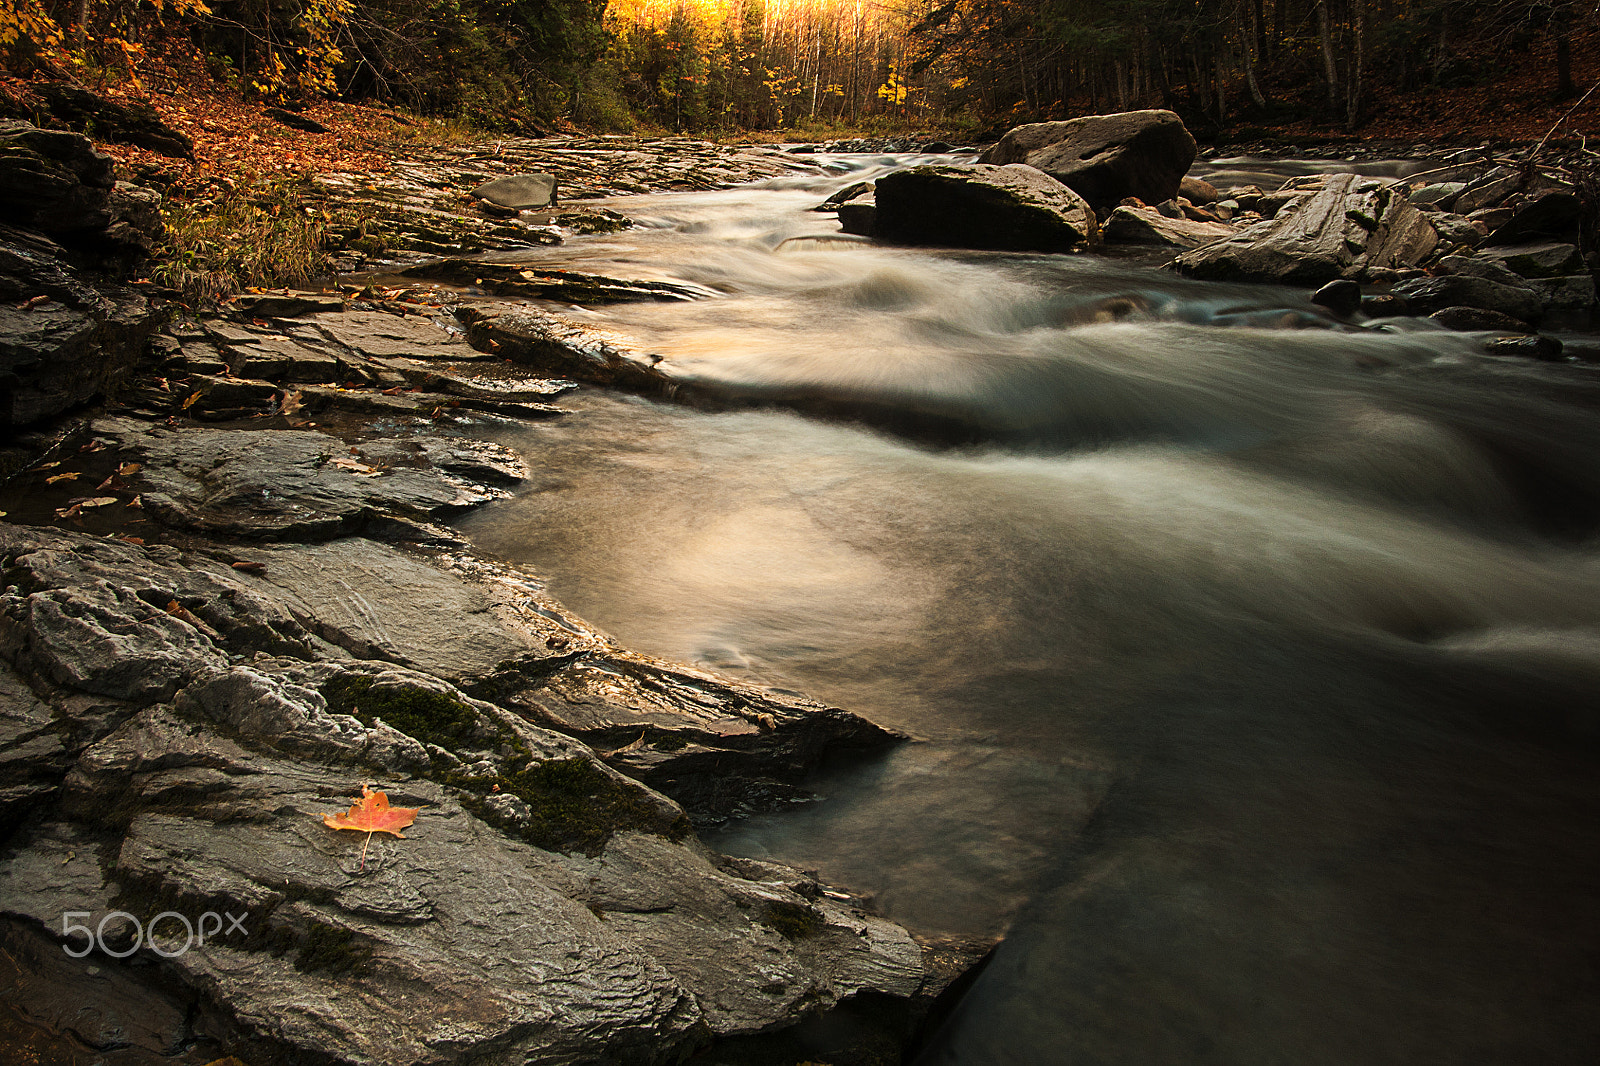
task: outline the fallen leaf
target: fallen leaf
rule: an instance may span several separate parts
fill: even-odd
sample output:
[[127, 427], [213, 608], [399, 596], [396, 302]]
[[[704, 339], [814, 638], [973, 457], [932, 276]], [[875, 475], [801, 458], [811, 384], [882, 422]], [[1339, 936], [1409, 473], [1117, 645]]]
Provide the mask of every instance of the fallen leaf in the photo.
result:
[[280, 404], [279, 414], [286, 416], [292, 415], [303, 408], [303, 392], [299, 390], [291, 391], [286, 390]]
[[136, 536], [119, 536], [117, 539], [121, 541], [140, 546], [146, 545], [144, 539]]
[[142, 464], [129, 462], [120, 465], [117, 470], [117, 474], [123, 477], [127, 477], [139, 472], [142, 468]]
[[128, 502], [127, 507], [132, 508], [142, 509], [142, 496], [135, 496]]
[[53, 484], [66, 480], [74, 480], [81, 476], [81, 472], [66, 472], [46, 478], [46, 484]]
[[628, 744], [610, 751], [600, 753], [602, 758], [609, 758], [613, 756], [640, 749], [644, 747], [646, 732], [642, 730], [640, 736], [636, 739]]
[[106, 506], [120, 502], [118, 498], [107, 496], [108, 497], [96, 497], [80, 501], [80, 506], [87, 508], [94, 508]]
[[34, 468], [38, 470], [52, 469], [61, 465], [61, 461], [53, 461], [40, 464]]
[[202, 394], [201, 392], [197, 391], [191, 395], [182, 403], [181, 408], [187, 410], [199, 400]]
[[29, 299], [18, 305], [19, 309], [30, 311], [52, 299], [49, 295], [39, 295]]
[[166, 606], [167, 613], [211, 637], [220, 639], [220, 634], [212, 627], [173, 599]]
[[381, 471], [369, 465], [349, 457], [342, 456], [330, 460], [329, 465], [348, 471], [359, 476], [370, 477], [380, 476]]
[[412, 825], [419, 809], [398, 808], [390, 807], [387, 794], [363, 784], [361, 799], [354, 802], [348, 811], [322, 815], [324, 824], [331, 829], [365, 831], [368, 835], [362, 849], [360, 869], [364, 870], [364, 858], [373, 833], [382, 831], [403, 839], [403, 835], [399, 830]]
[[256, 561], [246, 561], [242, 560], [231, 563], [232, 568], [237, 570], [254, 574], [264, 574], [267, 569], [266, 564]]
[[68, 507], [58, 509], [54, 512], [58, 518], [67, 519], [79, 519], [81, 515], [81, 505], [74, 504]]

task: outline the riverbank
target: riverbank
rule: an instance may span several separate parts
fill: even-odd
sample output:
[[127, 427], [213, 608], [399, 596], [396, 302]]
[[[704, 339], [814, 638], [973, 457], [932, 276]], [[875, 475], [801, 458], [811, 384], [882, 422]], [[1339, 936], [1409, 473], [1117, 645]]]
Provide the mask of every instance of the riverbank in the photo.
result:
[[[245, 291], [209, 310], [180, 307], [177, 286], [106, 280], [130, 249], [157, 240], [146, 196], [109, 183], [103, 164], [58, 136], [43, 138], [85, 175], [73, 209], [103, 193], [105, 224], [8, 230], [10, 350], [40, 354], [10, 395], [12, 477], [0, 499], [7, 583], [0, 633], [8, 700], [5, 813], [10, 838], [0, 888], [24, 1001], [45, 1005], [17, 1039], [60, 1040], [50, 1050], [114, 1045], [136, 1018], [153, 1019], [131, 1047], [184, 1048], [182, 1063], [236, 1049], [251, 1064], [313, 1053], [339, 1062], [450, 1061], [488, 1052], [652, 1062], [699, 1050], [707, 1062], [804, 1061], [820, 1053], [771, 1035], [840, 1002], [864, 1006], [870, 1034], [825, 1054], [835, 1064], [892, 1060], [935, 993], [987, 945], [917, 940], [842, 887], [782, 865], [717, 855], [696, 841], [695, 830], [803, 802], [809, 777], [832, 758], [893, 750], [905, 737], [849, 712], [622, 649], [552, 598], [538, 573], [489, 556], [451, 530], [447, 521], [548, 476], [537, 455], [482, 444], [482, 428], [559, 421], [574, 379], [707, 404], [783, 404], [872, 421], [893, 403], [842, 404], [825, 390], [739, 389], [703, 377], [551, 306], [696, 299], [706, 291], [682, 280], [514, 264], [518, 248], [582, 249], [632, 221], [597, 198], [646, 191], [711, 190], [766, 177], [826, 181], [830, 163], [811, 153], [670, 139], [555, 138], [397, 150], [384, 172], [330, 171], [307, 184], [301, 209], [360, 212], [370, 228], [337, 248], [338, 268], [367, 274], [321, 291]], [[131, 919], [250, 912], [247, 936], [163, 960], [147, 947], [128, 963], [57, 964], [62, 914], [88, 912], [113, 953], [140, 943]], [[340, 838], [314, 816], [345, 806], [367, 784], [422, 812], [404, 840]], [[496, 206], [470, 190], [525, 170], [554, 175], [558, 202], [544, 207]], [[115, 1008], [90, 1034], [66, 1021], [66, 1007], [92, 978]], [[1332, 331], [1338, 323], [1310, 304], [1303, 322]], [[1086, 311], [1125, 317], [1125, 299]]]
[[[696, 828], [806, 800], [805, 778], [825, 759], [892, 746], [904, 738], [848, 712], [623, 650], [551, 599], [538, 575], [484, 556], [442, 522], [539, 478], [538, 460], [478, 442], [481, 425], [559, 419], [570, 382], [533, 374], [467, 337], [428, 286], [352, 286], [348, 292], [246, 293], [209, 312], [184, 309], [161, 286], [111, 281], [105, 272], [159, 233], [136, 190], [111, 186], [106, 164], [68, 135], [8, 130], [21, 146], [76, 172], [80, 183], [57, 199], [31, 197], [36, 228], [6, 227], [6, 352], [12, 371], [4, 536], [4, 855], [0, 868], [12, 1014], [1, 1040], [49, 1059], [97, 1050], [114, 1063], [156, 1053], [187, 1064], [236, 1053], [243, 1061], [446, 1062], [488, 1053], [614, 1061], [803, 1061], [807, 1045], [769, 1037], [845, 1001], [874, 1003], [843, 1063], [892, 1058], [933, 996], [987, 945], [918, 942], [847, 891], [785, 866], [717, 855], [698, 842]], [[410, 242], [403, 259], [562, 240], [627, 220], [566, 205], [533, 220], [473, 209], [457, 190], [537, 163], [563, 174], [563, 200], [652, 186], [707, 188], [817, 168], [794, 157], [681, 141], [639, 147], [576, 140], [429, 149], [367, 184], [330, 177], [319, 195], [369, 199]], [[323, 828], [319, 817], [370, 786], [421, 812], [403, 840], [363, 842]], [[60, 956], [63, 915], [85, 913], [103, 953], [81, 964]], [[248, 918], [200, 948], [182, 930], [223, 912]], [[572, 299], [595, 298], [590, 279], [556, 277]], [[74, 1012], [87, 994], [98, 1009], [88, 1023]]]

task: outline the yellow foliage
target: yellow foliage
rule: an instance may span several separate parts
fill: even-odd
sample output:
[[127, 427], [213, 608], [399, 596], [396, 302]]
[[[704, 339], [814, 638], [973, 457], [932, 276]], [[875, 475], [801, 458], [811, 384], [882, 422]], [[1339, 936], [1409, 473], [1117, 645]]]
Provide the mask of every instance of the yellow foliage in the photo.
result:
[[25, 39], [41, 49], [53, 48], [61, 43], [61, 30], [37, 0], [0, 0], [0, 46], [10, 46]]

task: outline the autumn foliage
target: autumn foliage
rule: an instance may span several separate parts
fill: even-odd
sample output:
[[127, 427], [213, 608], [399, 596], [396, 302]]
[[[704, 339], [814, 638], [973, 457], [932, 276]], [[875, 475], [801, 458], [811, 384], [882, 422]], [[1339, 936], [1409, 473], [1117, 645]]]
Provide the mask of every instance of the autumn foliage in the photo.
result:
[[391, 807], [387, 795], [364, 784], [362, 798], [354, 802], [348, 811], [322, 815], [325, 826], [337, 830], [353, 830], [367, 833], [361, 856], [361, 868], [364, 869], [365, 854], [373, 832], [384, 832], [403, 839], [404, 835], [399, 830], [412, 825], [420, 809]]

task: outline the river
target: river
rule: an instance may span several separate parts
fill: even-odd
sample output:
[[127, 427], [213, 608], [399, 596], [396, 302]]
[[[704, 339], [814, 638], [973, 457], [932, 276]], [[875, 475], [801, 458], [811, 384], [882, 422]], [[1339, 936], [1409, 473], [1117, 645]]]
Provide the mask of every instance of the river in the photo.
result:
[[[535, 469], [525, 490], [460, 522], [475, 542], [548, 576], [558, 598], [632, 648], [811, 694], [914, 736], [883, 759], [831, 767], [814, 784], [819, 800], [707, 832], [713, 847], [797, 864], [871, 895], [880, 910], [922, 934], [1008, 937], [918, 1060], [923, 1064], [1593, 1062], [1600, 1057], [1600, 867], [1594, 758], [1600, 730], [1600, 378], [1594, 369], [1483, 356], [1477, 338], [1402, 321], [1342, 325], [1289, 288], [1191, 283], [1140, 259], [893, 249], [839, 235], [834, 217], [808, 210], [831, 191], [907, 159], [847, 157], [828, 176], [718, 192], [614, 200], [641, 227], [538, 251], [537, 265], [709, 285], [718, 298], [571, 312], [665, 356], [697, 380], [752, 405], [716, 413], [583, 388], [565, 420], [499, 432]], [[1237, 161], [1229, 169], [1292, 173], [1309, 167]]]

